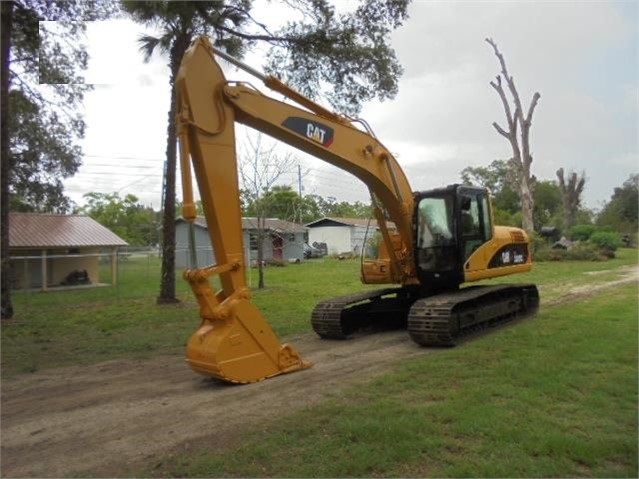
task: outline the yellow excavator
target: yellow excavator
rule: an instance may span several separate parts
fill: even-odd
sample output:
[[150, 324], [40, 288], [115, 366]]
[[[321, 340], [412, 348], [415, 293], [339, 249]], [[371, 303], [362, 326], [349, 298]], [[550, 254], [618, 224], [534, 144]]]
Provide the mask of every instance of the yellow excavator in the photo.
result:
[[[361, 279], [365, 284], [395, 284], [399, 286], [360, 293], [320, 302], [312, 312], [311, 325], [321, 338], [346, 338], [361, 330], [390, 325], [407, 328], [411, 339], [423, 346], [451, 346], [463, 334], [537, 310], [539, 301], [538, 289], [532, 284], [519, 284], [461, 287], [464, 283], [529, 271], [532, 265], [528, 238], [524, 230], [494, 225], [489, 192], [483, 188], [455, 185], [414, 193], [400, 165], [363, 120], [356, 120], [334, 113], [300, 94], [272, 76], [265, 76], [232, 57], [214, 49], [207, 37], [198, 37], [185, 53], [176, 81], [178, 109], [177, 118], [184, 198], [183, 217], [192, 224], [196, 217], [191, 172], [196, 178], [217, 264], [184, 271], [200, 307], [201, 324], [187, 343], [187, 361], [194, 371], [233, 383], [248, 383], [311, 367], [293, 346], [281, 343], [253, 301], [246, 280], [246, 260], [243, 249], [235, 132], [236, 122], [256, 129], [346, 171], [363, 181], [370, 191], [375, 219], [381, 235], [377, 258], [362, 260]], [[269, 89], [288, 98], [288, 103], [271, 98], [248, 83], [227, 81], [216, 55], [260, 79]], [[220, 277], [215, 292], [210, 282], [212, 276]]]

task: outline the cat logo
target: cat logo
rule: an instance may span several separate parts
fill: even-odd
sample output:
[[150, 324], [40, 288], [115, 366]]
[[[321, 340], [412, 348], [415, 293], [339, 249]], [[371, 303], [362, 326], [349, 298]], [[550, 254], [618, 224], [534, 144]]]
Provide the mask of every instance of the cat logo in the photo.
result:
[[334, 138], [334, 130], [331, 128], [315, 121], [299, 117], [289, 117], [281, 124], [286, 128], [319, 144], [326, 148], [330, 147]]

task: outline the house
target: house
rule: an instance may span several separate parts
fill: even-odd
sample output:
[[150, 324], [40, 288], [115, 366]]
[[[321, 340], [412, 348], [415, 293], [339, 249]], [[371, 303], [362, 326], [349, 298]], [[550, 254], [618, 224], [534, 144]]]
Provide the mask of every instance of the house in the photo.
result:
[[[308, 240], [309, 244], [324, 243], [327, 245], [327, 252], [332, 255], [345, 254], [360, 255], [365, 242], [373, 238], [378, 229], [377, 221], [373, 219], [349, 218], [325, 217], [306, 224], [308, 231]], [[388, 229], [394, 228], [393, 223], [388, 223]]]
[[[306, 228], [299, 224], [283, 220], [266, 218], [264, 227], [266, 231], [263, 246], [264, 261], [282, 261], [301, 260], [303, 256], [303, 248], [305, 240]], [[217, 263], [211, 243], [205, 217], [198, 216], [194, 223], [194, 232], [197, 255], [197, 266], [200, 267]], [[182, 218], [177, 218], [176, 223], [176, 268], [190, 268], [189, 229], [189, 224]], [[257, 259], [258, 223], [257, 218], [242, 218], [243, 241], [247, 263], [253, 264]]]
[[124, 240], [88, 216], [14, 212], [10, 214], [9, 233], [9, 252], [12, 264], [14, 285], [15, 289], [26, 288], [39, 288], [43, 290], [63, 284], [100, 283], [99, 270], [99, 261], [106, 249], [111, 260], [111, 273], [112, 283], [116, 283], [117, 273], [117, 249], [128, 245]]

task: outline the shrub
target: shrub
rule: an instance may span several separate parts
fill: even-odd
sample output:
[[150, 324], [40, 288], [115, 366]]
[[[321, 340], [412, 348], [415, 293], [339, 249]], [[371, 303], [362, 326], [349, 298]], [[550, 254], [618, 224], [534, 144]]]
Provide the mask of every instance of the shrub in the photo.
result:
[[613, 252], [617, 250], [621, 245], [621, 239], [618, 233], [609, 231], [597, 231], [591, 235], [589, 241], [598, 248], [602, 250]]
[[530, 245], [531, 251], [535, 254], [540, 251], [547, 249], [549, 249], [549, 241], [545, 238], [540, 235], [536, 232], [530, 232], [529, 235]]
[[595, 225], [587, 224], [582, 224], [580, 225], [576, 225], [572, 227], [570, 232], [570, 236], [573, 241], [588, 241], [591, 235], [597, 231], [597, 227]]
[[560, 261], [601, 261], [606, 259], [606, 257], [601, 255], [599, 250], [595, 245], [586, 243], [574, 243], [569, 249], [551, 248], [549, 247], [541, 248], [534, 253], [533, 258], [533, 262]]

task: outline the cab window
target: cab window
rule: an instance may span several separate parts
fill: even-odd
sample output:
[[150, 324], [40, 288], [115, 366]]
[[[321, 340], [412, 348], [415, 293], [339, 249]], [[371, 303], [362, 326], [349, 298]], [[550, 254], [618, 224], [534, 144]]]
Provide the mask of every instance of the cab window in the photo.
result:
[[450, 198], [423, 198], [419, 204], [419, 248], [430, 248], [450, 244], [453, 240], [452, 213], [453, 209], [453, 205]]

